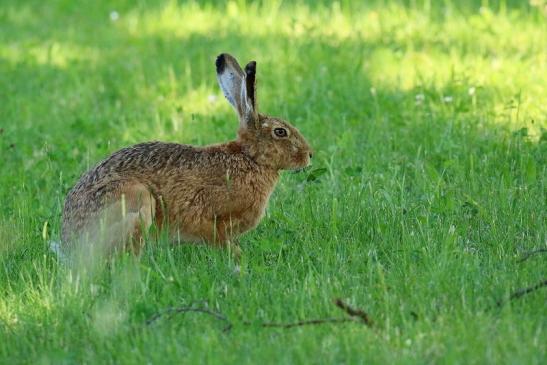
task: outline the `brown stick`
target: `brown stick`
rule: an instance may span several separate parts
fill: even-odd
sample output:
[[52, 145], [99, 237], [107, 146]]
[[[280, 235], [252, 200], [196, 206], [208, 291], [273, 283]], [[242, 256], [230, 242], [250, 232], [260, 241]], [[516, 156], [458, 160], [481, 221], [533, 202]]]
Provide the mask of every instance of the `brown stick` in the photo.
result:
[[182, 313], [193, 312], [203, 313], [213, 317], [218, 320], [225, 322], [227, 324], [223, 331], [228, 331], [232, 328], [232, 324], [225, 316], [218, 312], [213, 311], [206, 308], [198, 308], [190, 306], [186, 306], [184, 307], [171, 307], [157, 313], [148, 319], [146, 322], [147, 326], [151, 324], [166, 314], [170, 314], [170, 315]]
[[[302, 326], [311, 325], [317, 325], [334, 323], [360, 322], [365, 324], [366, 326], [371, 327], [373, 323], [366, 312], [360, 309], [354, 309], [340, 299], [336, 299], [335, 302], [336, 306], [343, 310], [351, 318], [325, 318], [306, 320], [302, 320], [295, 322], [285, 323], [267, 322], [256, 324], [260, 327], [267, 328], [285, 328], [285, 329]], [[232, 322], [228, 320], [228, 318], [219, 312], [213, 311], [207, 308], [203, 308], [191, 306], [186, 306], [182, 307], [171, 307], [155, 314], [146, 321], [147, 326], [151, 324], [163, 316], [167, 314], [171, 315], [180, 313], [195, 312], [203, 313], [213, 317], [218, 320], [225, 322], [227, 326], [222, 330], [225, 332], [230, 331], [233, 326]], [[247, 321], [243, 321], [242, 324], [249, 326], [253, 325], [253, 322]]]
[[525, 261], [531, 257], [537, 254], [543, 253], [547, 253], [547, 248], [542, 248], [540, 249], [533, 250], [531, 251], [525, 252], [517, 262], [520, 263], [524, 262]]
[[[287, 323], [282, 323], [268, 322], [256, 324], [260, 327], [267, 328], [285, 328], [285, 329], [302, 326], [311, 325], [318, 325], [332, 323], [337, 323], [356, 322], [356, 320], [352, 318], [325, 318], [321, 319], [317, 319], [305, 320], [295, 322]], [[254, 324], [249, 321], [244, 321], [243, 324], [249, 326]]]
[[357, 317], [361, 319], [368, 327], [372, 327], [373, 323], [368, 314], [362, 310], [353, 308], [346, 303], [342, 301], [343, 300], [339, 298], [335, 300], [335, 302], [336, 306], [346, 312], [349, 316], [353, 317]]
[[509, 298], [506, 300], [501, 299], [496, 302], [496, 307], [501, 307], [508, 302], [522, 297], [527, 294], [531, 293], [543, 287], [547, 286], [547, 279], [544, 279], [544, 280], [532, 286], [526, 288], [522, 288], [517, 290], [510, 294]]

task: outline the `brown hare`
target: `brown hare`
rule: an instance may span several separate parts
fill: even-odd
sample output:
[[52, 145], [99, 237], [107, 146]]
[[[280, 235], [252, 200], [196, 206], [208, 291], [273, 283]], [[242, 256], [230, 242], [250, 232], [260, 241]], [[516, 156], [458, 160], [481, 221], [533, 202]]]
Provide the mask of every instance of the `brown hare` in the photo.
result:
[[141, 244], [143, 236], [153, 224], [168, 229], [170, 238], [179, 242], [205, 242], [215, 245], [225, 246], [236, 240], [239, 235], [257, 226], [263, 215], [270, 196], [277, 182], [280, 170], [294, 170], [308, 167], [313, 151], [298, 130], [285, 121], [258, 112], [256, 89], [256, 62], [249, 62], [243, 71], [235, 58], [228, 54], [220, 54], [216, 60], [217, 79], [226, 98], [236, 111], [240, 122], [236, 141], [201, 147], [174, 143], [148, 142], [121, 149], [84, 174], [68, 194], [63, 211], [61, 249], [84, 245], [99, 245], [107, 251]]

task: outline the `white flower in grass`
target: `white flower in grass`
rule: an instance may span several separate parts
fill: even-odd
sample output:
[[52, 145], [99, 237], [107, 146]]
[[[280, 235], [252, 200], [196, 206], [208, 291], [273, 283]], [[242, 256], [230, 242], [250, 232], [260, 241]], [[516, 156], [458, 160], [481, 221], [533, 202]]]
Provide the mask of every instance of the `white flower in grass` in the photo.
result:
[[218, 98], [216, 95], [213, 94], [209, 94], [207, 98], [209, 103], [213, 104], [216, 103], [216, 102]]
[[116, 21], [119, 19], [119, 13], [116, 11], [114, 10], [110, 12], [109, 16], [111, 21], [115, 22]]
[[475, 89], [476, 91], [475, 87], [470, 87], [468, 90], [468, 95], [472, 96], [473, 95], [475, 94]]
[[422, 104], [425, 99], [425, 95], [421, 93], [415, 96], [415, 102], [417, 105]]
[[443, 102], [446, 103], [451, 103], [453, 101], [453, 97], [451, 96], [444, 96], [442, 99]]
[[405, 340], [405, 344], [406, 346], [410, 346], [412, 345], [412, 341], [410, 338]]

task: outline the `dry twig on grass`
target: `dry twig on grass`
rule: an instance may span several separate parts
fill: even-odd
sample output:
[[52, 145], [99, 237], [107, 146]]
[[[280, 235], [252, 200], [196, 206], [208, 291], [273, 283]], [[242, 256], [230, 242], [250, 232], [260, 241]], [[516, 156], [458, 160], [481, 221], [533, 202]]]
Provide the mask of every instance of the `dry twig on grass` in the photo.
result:
[[362, 310], [353, 308], [346, 303], [341, 300], [343, 299], [336, 299], [335, 303], [337, 307], [345, 311], [348, 315], [352, 317], [356, 317], [360, 318], [363, 322], [365, 324], [370, 327], [372, 327], [373, 323], [368, 314]]
[[538, 249], [526, 252], [521, 256], [517, 262], [520, 263], [521, 263], [538, 254], [545, 253], [547, 253], [547, 248], [540, 248], [542, 249]]
[[[333, 323], [337, 323], [358, 322], [352, 318], [321, 318], [323, 319], [318, 319], [304, 320], [295, 322], [287, 323], [279, 323], [271, 322], [259, 323], [255, 324], [259, 327], [268, 328], [287, 328], [285, 329], [296, 327], [310, 325], [317, 325]], [[243, 324], [248, 326], [252, 326], [254, 322], [244, 321]]]
[[495, 308], [499, 308], [503, 306], [505, 304], [513, 300], [518, 299], [522, 297], [527, 294], [531, 293], [543, 287], [547, 287], [547, 279], [545, 279], [540, 282], [532, 286], [524, 288], [519, 289], [510, 294], [509, 298], [507, 300], [501, 299], [496, 302]]
[[[282, 323], [268, 322], [256, 324], [260, 327], [294, 328], [292, 327], [311, 325], [316, 325], [334, 323], [342, 323], [353, 322], [362, 323], [371, 328], [373, 323], [367, 313], [360, 309], [353, 308], [346, 303], [341, 299], [336, 299], [334, 302], [336, 306], [345, 312], [350, 318], [325, 318], [306, 320], [288, 323]], [[252, 322], [246, 321], [245, 320], [244, 325], [252, 325]]]
[[[271, 322], [255, 323], [248, 321], [243, 321], [242, 324], [246, 326], [251, 326], [255, 325], [264, 328], [285, 328], [285, 329], [302, 326], [353, 322], [364, 324], [369, 327], [372, 327], [373, 323], [368, 314], [361, 309], [356, 309], [350, 306], [341, 299], [336, 299], [334, 303], [339, 308], [347, 314], [350, 318], [324, 318], [305, 320], [301, 320], [296, 322], [282, 323]], [[147, 326], [151, 324], [160, 318], [166, 315], [171, 316], [175, 314], [193, 312], [206, 314], [226, 324], [223, 331], [226, 332], [231, 330], [233, 326], [232, 322], [220, 312], [214, 311], [204, 307], [184, 306], [182, 307], [171, 307], [155, 314], [146, 321]]]
[[226, 323], [226, 325], [223, 331], [229, 331], [232, 327], [231, 323], [225, 316], [218, 312], [211, 310], [207, 308], [202, 308], [190, 306], [185, 306], [183, 307], [171, 307], [157, 313], [148, 319], [146, 322], [147, 326], [151, 324], [160, 318], [166, 315], [171, 315], [183, 313], [193, 312], [206, 314]]

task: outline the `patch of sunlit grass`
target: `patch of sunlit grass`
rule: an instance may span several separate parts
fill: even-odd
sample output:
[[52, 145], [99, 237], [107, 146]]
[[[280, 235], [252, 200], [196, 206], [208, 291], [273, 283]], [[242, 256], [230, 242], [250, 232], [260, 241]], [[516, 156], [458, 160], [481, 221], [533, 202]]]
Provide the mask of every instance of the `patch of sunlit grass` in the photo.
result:
[[[307, 40], [319, 40], [335, 45], [355, 47], [356, 57], [362, 57], [363, 70], [376, 86], [409, 90], [428, 85], [447, 90], [452, 84], [465, 83], [468, 89], [487, 89], [500, 95], [502, 101], [490, 105], [495, 110], [501, 108], [519, 93], [521, 105], [526, 105], [526, 115], [521, 114], [517, 124], [531, 119], [538, 120], [543, 118], [547, 111], [544, 101], [547, 82], [547, 32], [511, 10], [497, 13], [482, 7], [479, 13], [467, 16], [446, 14], [441, 15], [392, 3], [382, 8], [357, 7], [355, 12], [342, 11], [337, 2], [328, 7], [311, 8], [302, 4], [289, 7], [274, 3], [241, 5], [233, 1], [220, 8], [200, 6], [195, 3], [181, 4], [171, 1], [151, 12], [130, 12], [122, 25], [134, 37], [160, 36], [183, 39], [196, 35], [221, 37], [235, 33], [243, 39], [287, 38], [295, 42]], [[192, 92], [181, 98], [191, 113], [215, 113], [202, 92]], [[496, 123], [506, 123], [507, 119], [497, 118]]]
[[98, 50], [90, 47], [74, 44], [60, 42], [51, 40], [51, 42], [43, 43], [39, 45], [30, 45], [13, 42], [9, 44], [0, 44], [0, 58], [7, 61], [12, 64], [27, 62], [35, 63], [39, 65], [47, 65], [61, 68], [65, 68], [72, 63], [79, 62], [85, 62], [92, 66], [101, 58]]
[[3, 324], [9, 328], [16, 326], [19, 321], [19, 319], [17, 315], [17, 311], [12, 304], [12, 303], [7, 300], [0, 300], [0, 320]]

